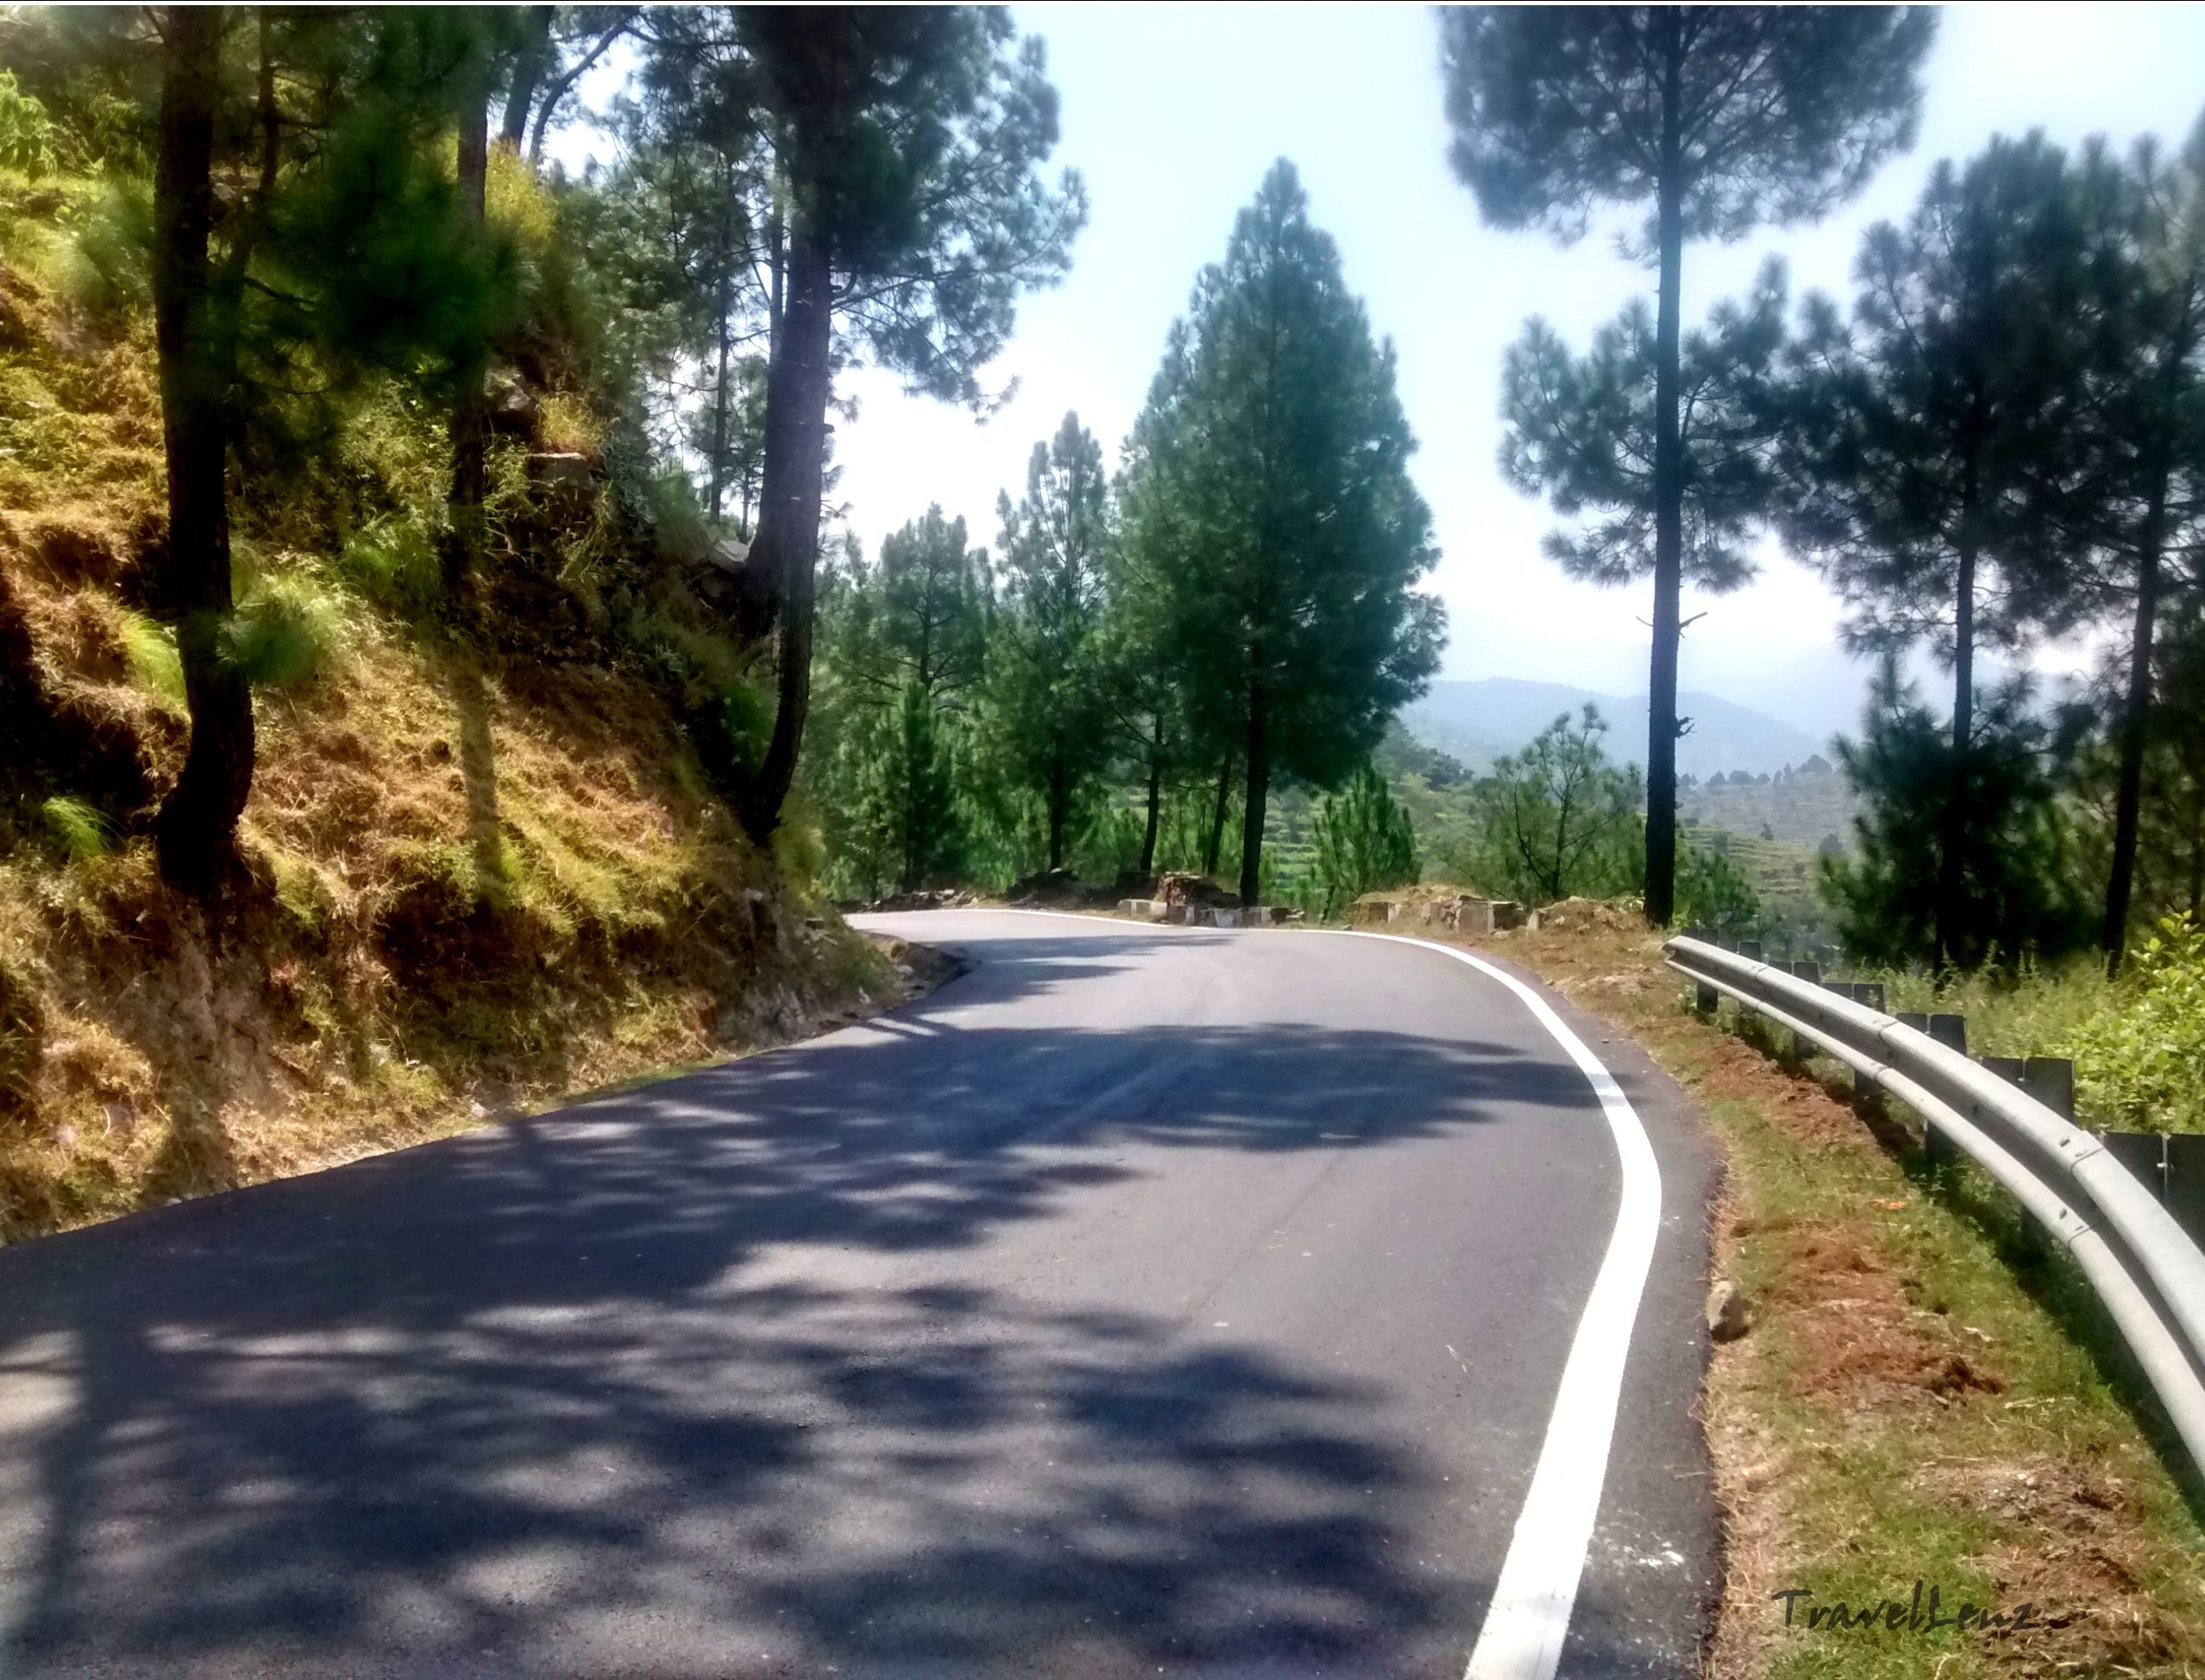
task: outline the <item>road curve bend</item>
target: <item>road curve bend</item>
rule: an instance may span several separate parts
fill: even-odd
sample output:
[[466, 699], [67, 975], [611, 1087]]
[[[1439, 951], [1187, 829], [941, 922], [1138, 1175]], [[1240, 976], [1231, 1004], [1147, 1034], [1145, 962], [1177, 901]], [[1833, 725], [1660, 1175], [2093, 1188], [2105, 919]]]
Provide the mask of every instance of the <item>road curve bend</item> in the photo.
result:
[[[962, 955], [969, 970], [918, 1003], [819, 1039], [526, 1120], [0, 1252], [0, 1671], [9, 1674], [1411, 1675], [1567, 1676], [1693, 1676], [1718, 1577], [1715, 1514], [1698, 1420], [1711, 1152], [1668, 1085], [1630, 1044], [1520, 978], [1413, 942], [1284, 931], [1193, 930], [1009, 912], [939, 912], [864, 921]], [[1632, 1232], [1633, 1194], [1649, 1195], [1650, 1259]], [[1580, 1562], [1555, 1620], [1556, 1552]], [[1645, 1142], [1637, 1192], [1618, 1104]]]

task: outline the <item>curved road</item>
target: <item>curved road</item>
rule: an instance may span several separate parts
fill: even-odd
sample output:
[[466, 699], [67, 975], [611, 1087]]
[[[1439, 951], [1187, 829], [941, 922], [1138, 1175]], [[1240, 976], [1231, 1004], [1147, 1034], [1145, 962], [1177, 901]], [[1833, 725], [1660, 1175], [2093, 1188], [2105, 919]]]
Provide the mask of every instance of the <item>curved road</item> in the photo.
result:
[[[971, 969], [916, 1005], [806, 1044], [532, 1119], [0, 1252], [0, 1672], [132, 1674], [1461, 1674], [1492, 1605], [1622, 1199], [1617, 1139], [1585, 1074], [1520, 995], [1442, 951], [1349, 936], [1151, 928], [1084, 918], [940, 911], [869, 924], [960, 952]], [[1661, 1176], [1652, 1266], [1629, 1330], [1587, 1336], [1573, 1368], [1630, 1352], [1561, 1672], [1693, 1676], [1715, 1579], [1715, 1520], [1697, 1420], [1709, 1159], [1668, 1088], [1631, 1047], [1554, 1002], [1643, 1121]], [[1599, 1470], [1599, 1446], [1567, 1426], [1541, 1478]], [[1554, 1551], [1553, 1534], [1527, 1517], [1519, 1552]]]

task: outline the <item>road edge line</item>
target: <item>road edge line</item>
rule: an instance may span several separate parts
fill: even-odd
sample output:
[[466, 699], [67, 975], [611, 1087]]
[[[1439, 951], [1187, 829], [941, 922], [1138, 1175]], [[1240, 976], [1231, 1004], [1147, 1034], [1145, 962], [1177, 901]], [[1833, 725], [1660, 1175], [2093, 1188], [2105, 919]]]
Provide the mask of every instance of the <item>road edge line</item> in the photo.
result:
[[1598, 1098], [1617, 1150], [1622, 1177], [1616, 1223], [1572, 1341], [1540, 1455], [1481, 1628], [1465, 1669], [1465, 1680], [1554, 1680], [1565, 1644], [1601, 1501], [1631, 1339], [1658, 1237], [1662, 1198], [1660, 1170], [1643, 1123], [1609, 1070], [1530, 984], [1466, 951], [1431, 941], [1347, 930], [1293, 930], [1385, 941], [1429, 950], [1464, 962], [1509, 988], [1578, 1066]]
[[[1467, 950], [1427, 940], [1354, 930], [1287, 927], [1250, 931], [1296, 933], [1382, 941], [1430, 950], [1465, 963], [1510, 990], [1576, 1064], [1597, 1096], [1617, 1150], [1621, 1179], [1618, 1213], [1605, 1252], [1578, 1321], [1536, 1464], [1485, 1617], [1464, 1672], [1464, 1680], [1555, 1680], [1569, 1627], [1603, 1495], [1630, 1344], [1658, 1238], [1662, 1198], [1660, 1170], [1643, 1123], [1611, 1073], [1530, 984]], [[958, 908], [1102, 923], [1109, 917], [1015, 907], [973, 906]]]

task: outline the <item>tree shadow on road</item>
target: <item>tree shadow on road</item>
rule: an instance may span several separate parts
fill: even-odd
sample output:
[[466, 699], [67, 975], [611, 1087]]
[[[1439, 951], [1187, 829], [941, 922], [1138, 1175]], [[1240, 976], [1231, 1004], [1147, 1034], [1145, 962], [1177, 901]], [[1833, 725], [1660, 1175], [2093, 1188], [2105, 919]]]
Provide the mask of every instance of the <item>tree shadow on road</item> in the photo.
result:
[[[0, 1253], [0, 1668], [227, 1673], [249, 1664], [359, 1672], [399, 1650], [430, 1671], [499, 1670], [720, 1673], [768, 1667], [1087, 1668], [1398, 1671], [1418, 1640], [1468, 1635], [1488, 1588], [1408, 1541], [1430, 1501], [1473, 1496], [1373, 1427], [1373, 1388], [1149, 1315], [1045, 1310], [987, 1288], [861, 1289], [763, 1280], [745, 1266], [771, 1244], [886, 1254], [969, 1247], [1011, 1222], [1047, 1219], [1077, 1188], [1128, 1175], [1110, 1151], [1125, 1142], [1256, 1151], [1375, 1147], [1482, 1122], [1497, 1099], [1599, 1122], [1582, 1078], [1503, 1045], [1374, 1032], [1185, 1027], [1128, 1032], [928, 1031], [908, 1017], [562, 1112]], [[1057, 984], [1065, 957], [1038, 956], [1021, 984]]]

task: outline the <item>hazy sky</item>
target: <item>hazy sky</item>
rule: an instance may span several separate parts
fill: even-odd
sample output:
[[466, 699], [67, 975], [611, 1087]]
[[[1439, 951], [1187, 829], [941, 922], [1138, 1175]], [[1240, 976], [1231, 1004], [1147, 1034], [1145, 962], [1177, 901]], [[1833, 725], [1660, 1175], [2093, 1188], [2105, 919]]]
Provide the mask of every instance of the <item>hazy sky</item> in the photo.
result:
[[[1291, 157], [1378, 330], [1398, 344], [1401, 395], [1421, 446], [1413, 472], [1433, 511], [1443, 557], [1429, 586], [1447, 601], [1452, 629], [1443, 675], [1538, 677], [1620, 693], [1643, 693], [1650, 586], [1608, 592], [1566, 581], [1537, 547], [1551, 516], [1501, 481], [1496, 465], [1500, 358], [1528, 315], [1543, 312], [1578, 347], [1652, 276], [1618, 258], [1602, 230], [1566, 248], [1539, 235], [1488, 231], [1447, 167], [1434, 14], [1423, 6], [1065, 6], [1017, 7], [1019, 28], [1044, 36], [1062, 103], [1063, 139], [1054, 160], [1085, 175], [1093, 210], [1064, 285], [1022, 300], [1014, 341], [983, 379], [992, 390], [1017, 381], [1017, 396], [983, 425], [959, 409], [902, 395], [891, 378], [864, 370], [845, 382], [862, 408], [836, 439], [851, 524], [872, 552], [883, 535], [938, 501], [992, 547], [997, 491], [1021, 486], [1030, 447], [1076, 409], [1114, 461], [1198, 267], [1221, 257], [1234, 218], [1274, 157]], [[1913, 152], [1888, 164], [1861, 197], [1825, 223], [1686, 250], [1685, 322], [1744, 285], [1768, 252], [1787, 255], [1794, 288], [1850, 291], [1847, 273], [1863, 228], [1907, 211], [1935, 160], [1973, 154], [1992, 134], [2040, 127], [2062, 143], [2103, 131], [2122, 143], [2145, 129], [2179, 141], [2205, 103], [2205, 6], [1997, 4], [1946, 8], [1930, 61], [1920, 138]], [[1838, 609], [1819, 581], [1771, 549], [1759, 581], [1726, 599], [1687, 599], [1686, 614], [1708, 609], [1684, 643], [1682, 686], [1710, 690], [1823, 730], [1850, 717], [1856, 683], [1831, 648]]]

